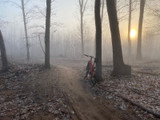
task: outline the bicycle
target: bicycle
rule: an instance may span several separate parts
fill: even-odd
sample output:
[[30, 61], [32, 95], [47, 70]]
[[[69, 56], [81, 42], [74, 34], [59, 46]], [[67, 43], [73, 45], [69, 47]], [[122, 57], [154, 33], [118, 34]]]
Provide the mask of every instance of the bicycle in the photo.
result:
[[96, 82], [97, 84], [96, 79], [96, 58], [92, 56], [84, 54], [84, 56], [89, 57], [90, 57], [90, 59], [87, 64], [86, 69], [86, 74], [84, 78], [84, 79], [89, 78], [89, 81], [93, 88], [94, 85], [95, 87]]

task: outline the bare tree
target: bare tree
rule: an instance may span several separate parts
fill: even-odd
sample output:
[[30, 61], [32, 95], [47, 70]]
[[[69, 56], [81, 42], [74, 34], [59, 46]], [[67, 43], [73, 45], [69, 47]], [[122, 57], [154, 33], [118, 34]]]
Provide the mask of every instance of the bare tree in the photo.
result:
[[2, 65], [2, 71], [7, 71], [8, 69], [8, 64], [6, 52], [5, 46], [3, 38], [1, 31], [0, 29], [0, 49], [1, 53]]
[[144, 12], [145, 4], [145, 0], [140, 0], [140, 11], [139, 22], [138, 33], [138, 37], [137, 50], [137, 60], [143, 59], [142, 58], [142, 35], [143, 21]]
[[117, 11], [116, 10], [115, 1], [111, 0], [105, 0], [107, 1], [106, 4], [108, 12], [109, 19], [111, 32], [112, 41], [113, 55], [113, 70], [112, 75], [130, 75], [131, 73], [131, 67], [127, 65], [124, 64], [122, 52], [121, 43], [120, 33], [118, 23]]
[[28, 37], [29, 39], [28, 35], [27, 24], [28, 23], [27, 20], [27, 16], [29, 12], [26, 12], [25, 9], [25, 5], [27, 5], [27, 3], [31, 0], [27, 0], [25, 3], [24, 0], [21, 0], [21, 5], [18, 3], [12, 0], [5, 0], [2, 2], [7, 2], [11, 3], [22, 10], [23, 19], [24, 27], [25, 36], [26, 42], [27, 58], [28, 61], [30, 58], [29, 45], [29, 40]]
[[46, 0], [46, 6], [47, 4], [46, 11], [46, 21], [45, 36], [45, 66], [48, 70], [50, 67], [50, 25], [51, 19], [50, 21], [51, 13], [51, 0]]
[[128, 25], [128, 45], [129, 49], [128, 54], [129, 52], [129, 58], [131, 55], [131, 41], [130, 37], [131, 27], [131, 22], [132, 8], [132, 0], [129, 0], [129, 12]]
[[[41, 49], [45, 56], [45, 52], [46, 54], [44, 47], [42, 46], [46, 43], [43, 44], [41, 41], [41, 35], [44, 35], [45, 33], [46, 27], [45, 27], [46, 25], [44, 23], [40, 22], [40, 24], [34, 24], [28, 28], [33, 30], [31, 31], [35, 31], [32, 33], [33, 37], [37, 37], [38, 38], [39, 44], [41, 48]], [[47, 13], [45, 13], [46, 11], [46, 7], [43, 8], [41, 5], [41, 7], [36, 5], [36, 6], [33, 7], [33, 11], [32, 16], [35, 16], [35, 14], [38, 16], [34, 17], [36, 19], [33, 19], [34, 22], [39, 23], [38, 21], [41, 19], [46, 19]], [[50, 24], [50, 30], [53, 34], [54, 33], [57, 31], [57, 27], [61, 27], [61, 24], [57, 22], [53, 21], [51, 21]], [[51, 9], [50, 13], [50, 19], [53, 19], [53, 15], [55, 19], [55, 11], [54, 13], [53, 9]], [[52, 6], [55, 1], [56, 0], [51, 0], [51, 8], [52, 8]], [[44, 2], [43, 0], [42, 3]], [[46, 1], [45, 2], [46, 4]]]
[[151, 19], [147, 18], [146, 27], [144, 28], [146, 28], [148, 32], [152, 33], [154, 35], [159, 35], [160, 33], [160, 21], [159, 23], [160, 17], [160, 8], [159, 7], [160, 3], [159, 3], [155, 0], [154, 0], [150, 2], [153, 4], [148, 3], [151, 1], [148, 1], [145, 5], [146, 7], [145, 11], [149, 12], [147, 14], [151, 17], [149, 18]]
[[41, 37], [39, 33], [38, 36], [38, 38], [41, 49], [45, 56], [45, 50], [44, 52], [43, 46], [41, 41]]
[[26, 15], [25, 11], [24, 0], [21, 0], [21, 5], [23, 17], [24, 26], [25, 36], [26, 42], [27, 56], [27, 60], [31, 59], [30, 58], [29, 46], [28, 35], [27, 28]]
[[101, 0], [95, 0], [95, 19], [96, 33], [96, 80], [98, 81], [102, 81], [102, 32], [101, 21], [100, 8], [101, 4]]
[[86, 8], [86, 7], [88, 0], [79, 0], [80, 14], [80, 23], [81, 37], [81, 54], [83, 57], [84, 51], [84, 15]]
[[41, 41], [41, 35], [45, 35], [44, 34], [43, 32], [37, 32], [33, 33], [34, 36], [30, 38], [38, 38], [39, 44], [41, 49], [45, 56], [45, 51], [43, 45]]
[[[126, 1], [124, 4], [121, 4], [121, 0], [115, 0], [116, 8], [118, 16], [119, 23], [120, 22], [126, 20], [128, 20], [128, 11], [127, 10], [129, 6], [130, 8], [130, 2], [129, 5]], [[131, 3], [132, 1], [131, 5], [133, 6], [131, 11], [133, 11], [135, 8], [137, 4], [137, 0], [132, 0]], [[127, 1], [129, 0], [124, 0]]]

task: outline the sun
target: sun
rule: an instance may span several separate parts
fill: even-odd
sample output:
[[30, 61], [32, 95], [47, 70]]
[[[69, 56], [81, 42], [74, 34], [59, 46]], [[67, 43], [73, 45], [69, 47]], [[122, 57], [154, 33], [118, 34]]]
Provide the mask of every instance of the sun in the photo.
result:
[[131, 30], [130, 32], [130, 36], [131, 38], [135, 38], [136, 34], [136, 31], [135, 30]]

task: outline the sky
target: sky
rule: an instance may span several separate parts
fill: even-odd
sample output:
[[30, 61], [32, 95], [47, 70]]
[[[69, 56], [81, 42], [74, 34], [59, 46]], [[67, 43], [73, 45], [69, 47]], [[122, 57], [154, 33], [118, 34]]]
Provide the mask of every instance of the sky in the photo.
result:
[[[64, 24], [64, 26], [70, 27], [72, 25], [73, 27], [77, 21], [79, 17], [78, 2], [78, 0], [56, 0], [53, 4], [52, 9], [53, 7], [53, 11], [57, 14], [56, 15], [54, 20], [58, 20], [57, 21]], [[22, 11], [15, 5], [11, 3], [1, 3], [0, 1], [0, 9], [1, 7], [0, 13], [0, 17], [9, 22], [17, 21], [21, 19], [22, 22]], [[32, 0], [27, 4], [26, 9], [28, 9], [35, 5], [41, 6], [45, 8], [45, 0], [38, 0], [34, 1]], [[20, 0], [12, 0], [15, 2], [21, 5], [21, 4]], [[89, 2], [87, 11], [91, 11], [91, 7]], [[40, 1], [42, 2], [37, 2]], [[87, 18], [87, 13], [86, 16]], [[92, 7], [94, 7], [93, 5]]]
[[[78, 0], [55, 0], [55, 1], [52, 5], [53, 10], [51, 11], [55, 13], [55, 14], [52, 18], [52, 22], [55, 22], [61, 25], [59, 27], [55, 26], [56, 30], [57, 30], [55, 34], [52, 30], [51, 36], [52, 40], [59, 41], [60, 38], [62, 43], [64, 38], [67, 42], [68, 39], [76, 40], [80, 41], [80, 24], [79, 17]], [[10, 42], [16, 42], [19, 43], [15, 45], [22, 47], [21, 48], [25, 47], [24, 32], [23, 22], [22, 15], [22, 10], [15, 5], [11, 3], [2, 3], [2, 0], [0, 0], [0, 20], [7, 21], [9, 25], [5, 25], [6, 30], [3, 33], [3, 28], [2, 31], [4, 36], [8, 41], [7, 45], [8, 44], [13, 44]], [[89, 1], [85, 15], [84, 20], [85, 32], [84, 30], [85, 36], [84, 34], [86, 40], [87, 39], [94, 41], [95, 39], [95, 31], [94, 10], [94, 2], [93, 0], [89, 0]], [[111, 39], [109, 24], [107, 10], [105, 6], [104, 13], [103, 28], [104, 42], [107, 42], [108, 47], [110, 47]], [[126, 19], [122, 21], [119, 21], [121, 36], [122, 43], [127, 43], [128, 23], [128, 15], [126, 15]], [[26, 7], [26, 11], [33, 7], [34, 6], [39, 6], [45, 14], [45, 7], [46, 9], [45, 0], [30, 0]], [[139, 8], [139, 2], [137, 6], [137, 7], [132, 13], [132, 29], [136, 30], [136, 32], [138, 28]], [[28, 25], [28, 28], [33, 25], [38, 24], [45, 25], [45, 17], [41, 15], [40, 18], [36, 17], [37, 14], [34, 14], [33, 17], [34, 20], [31, 20]], [[120, 5], [120, 6], [128, 3], [121, 1], [127, 1], [125, 0], [121, 0]], [[121, 14], [128, 13], [128, 7], [126, 7], [123, 11], [125, 12]], [[30, 37], [33, 32], [37, 32], [36, 30], [34, 31], [29, 29]], [[11, 0], [18, 3], [19, 4], [21, 4], [21, 0]], [[148, 20], [148, 17], [146, 20], [146, 16], [145, 14], [145, 24]], [[137, 38], [135, 36], [134, 42], [136, 45], [136, 40]], [[145, 29], [145, 25], [144, 23], [144, 31]], [[54, 33], [54, 37], [52, 36]], [[29, 40], [33, 41], [32, 39]], [[15, 50], [10, 50], [13, 51]]]
[[[78, 0], [55, 0], [52, 7], [54, 12], [56, 13], [56, 16], [53, 16], [53, 20], [52, 21], [56, 22], [61, 23], [63, 24], [63, 28], [71, 29], [74, 27], [75, 29], [77, 25], [78, 27], [79, 21], [78, 22], [79, 17], [78, 2]], [[22, 17], [22, 11], [15, 5], [11, 3], [3, 3], [4, 0], [0, 0], [0, 19], [1, 19], [10, 23], [15, 23], [15, 24], [23, 22]], [[26, 11], [32, 7], [36, 5], [39, 6], [43, 7], [45, 12], [45, 0], [30, 0], [26, 7]], [[88, 0], [91, 2], [88, 5], [88, 7], [87, 11], [93, 11], [89, 13], [86, 13], [85, 15], [86, 21], [87, 21], [89, 25], [91, 22], [89, 21], [93, 21], [93, 19], [94, 14], [93, 10], [94, 6], [92, 4], [92, 8], [90, 4], [94, 0]], [[137, 29], [137, 25], [139, 14], [140, 13], [133, 13], [132, 19], [132, 23], [133, 29]], [[13, 0], [12, 1], [16, 2], [16, 3], [21, 5], [21, 0]], [[126, 21], [125, 22], [121, 22], [121, 24], [119, 25], [125, 26], [122, 24], [128, 25], [125, 23]], [[122, 3], [124, 0], [121, 0], [121, 4]], [[92, 22], [92, 26], [93, 26], [94, 22]], [[125, 2], [123, 3], [124, 5], [125, 3]], [[138, 9], [140, 8], [138, 7], [137, 7]], [[124, 28], [123, 26], [122, 30]], [[28, 0], [24, 0], [26, 1]], [[107, 17], [107, 14], [106, 15]], [[90, 17], [91, 16], [93, 17]]]
[[[58, 21], [63, 22], [66, 26], [69, 23], [71, 23], [73, 19], [75, 10], [76, 10], [76, 7], [75, 7], [77, 3], [76, 2], [78, 1], [74, 0], [56, 0], [53, 4], [53, 9], [54, 9], [56, 13], [56, 19], [57, 17]], [[17, 6], [11, 3], [0, 3], [0, 9], [1, 7], [0, 13], [0, 17], [8, 21], [8, 22], [12, 22], [16, 19], [17, 21], [19, 17], [21, 17], [22, 12], [21, 11]], [[41, 5], [42, 7], [42, 4], [36, 1], [36, 2], [31, 1], [30, 4], [29, 2], [26, 9], [29, 8], [34, 5]], [[21, 4], [20, 1], [21, 0], [15, 0], [13, 1], [19, 4]], [[45, 2], [43, 2], [44, 4], [45, 6]], [[45, 0], [40, 0], [43, 1]]]
[[[56, 14], [53, 16], [52, 17], [52, 22], [55, 22], [61, 25], [60, 27], [59, 27], [55, 29], [59, 29], [60, 32], [65, 32], [63, 33], [69, 32], [73, 32], [73, 34], [80, 29], [79, 26], [79, 15], [78, 0], [55, 0], [55, 1], [52, 5], [53, 12]], [[1, 18], [11, 24], [15, 24], [18, 29], [23, 29], [23, 23], [22, 14], [22, 10], [15, 5], [16, 4], [8, 3], [1, 3], [0, 1], [0, 7], [1, 9], [0, 14], [0, 18]], [[94, 2], [92, 2], [92, 0], [89, 0], [86, 13], [85, 12], [84, 23], [87, 29], [91, 29], [92, 31], [93, 37], [94, 35], [95, 26], [94, 23]], [[34, 6], [39, 6], [44, 12], [45, 14], [45, 8], [46, 8], [45, 4], [45, 0], [30, 0], [26, 7], [26, 11], [30, 9]], [[120, 22], [121, 36], [127, 38], [127, 23], [126, 21], [122, 21]], [[105, 27], [104, 32], [108, 32], [109, 34], [109, 27], [106, 8], [105, 9], [104, 21], [103, 26]], [[132, 29], [137, 29], [137, 21], [138, 15], [135, 15], [135, 13], [133, 13]], [[44, 25], [45, 21], [45, 19], [40, 19], [35, 18], [38, 19], [34, 22], [31, 20], [32, 21], [28, 26], [39, 23]], [[15, 2], [20, 5], [21, 5], [21, 0], [12, 0]], [[41, 16], [41, 17], [45, 18], [42, 16]]]
[[[8, 46], [11, 55], [13, 54], [12, 51], [14, 51], [15, 47], [20, 49], [19, 51], [23, 54], [26, 52], [22, 51], [22, 49], [25, 48], [24, 30], [22, 14], [22, 10], [15, 5], [11, 3], [2, 3], [2, 1], [0, 0], [0, 18], [9, 23], [3, 27], [2, 31], [3, 35], [6, 40], [7, 48]], [[79, 13], [78, 12], [78, 5], [77, 7], [78, 0], [56, 0], [52, 5], [53, 10], [52, 10], [55, 14], [56, 15], [52, 16], [52, 22], [54, 22], [62, 24], [62, 26], [55, 32], [58, 34], [62, 33], [64, 37], [65, 36], [63, 33], [69, 34], [69, 31], [73, 31], [73, 35], [74, 33], [73, 29], [76, 29], [79, 25], [77, 22], [77, 18], [80, 16], [75, 14]], [[45, 8], [46, 8], [45, 4], [45, 0], [32, 0], [27, 4], [26, 9], [26, 11], [34, 6], [39, 6], [44, 12], [45, 14]], [[44, 25], [45, 21], [45, 20], [44, 16], [40, 16], [44, 18], [42, 19], [36, 18], [37, 17], [33, 16], [35, 22], [31, 21], [27, 26], [28, 26], [28, 28], [34, 24], [40, 24]], [[21, 5], [21, 0], [12, 0], [15, 2], [20, 5]], [[32, 32], [29, 28], [28, 32], [31, 33], [31, 34], [29, 34], [30, 37], [32, 33], [31, 32]], [[51, 35], [51, 39], [52, 37], [52, 35], [56, 33], [54, 33], [52, 31]], [[30, 43], [31, 42], [35, 39], [30, 39]], [[14, 47], [10, 47], [10, 46], [14, 46], [12, 45], [17, 45]], [[56, 40], [56, 39], [52, 39], [54, 40]], [[58, 39], [59, 37], [56, 38]], [[15, 43], [17, 44], [12, 44]]]
[[[55, 1], [52, 6], [53, 10], [53, 11], [55, 14], [52, 18], [52, 22], [55, 22], [62, 25], [60, 29], [62, 30], [60, 31], [75, 31], [75, 29], [79, 29], [79, 16], [78, 0], [55, 0]], [[3, 0], [0, 0], [0, 8], [1, 8], [0, 13], [0, 19], [1, 19], [8, 22], [9, 23], [16, 24], [18, 28], [18, 26], [19, 26], [23, 27], [22, 10], [15, 5], [11, 3], [5, 3], [1, 2]], [[95, 27], [94, 22], [94, 4], [93, 0], [89, 0], [88, 6], [87, 9], [87, 13], [85, 13], [85, 20], [84, 20], [87, 27], [91, 27], [89, 28], [92, 29]], [[30, 0], [26, 7], [26, 11], [33, 7], [34, 6], [38, 6], [42, 7], [45, 14], [45, 0]], [[139, 10], [139, 6], [137, 6], [137, 9], [135, 13], [133, 10], [132, 17], [132, 29], [136, 30], [137, 32], [138, 25], [138, 21], [139, 13], [138, 8]], [[128, 17], [126, 17], [126, 20], [122, 21], [120, 21], [120, 26], [121, 36], [126, 36], [128, 28], [127, 30], [128, 23], [127, 21]], [[108, 23], [107, 12], [105, 7], [105, 21], [103, 26], [107, 25]], [[21, 0], [11, 0], [13, 1], [20, 5], [21, 5]], [[38, 21], [42, 23], [43, 25], [45, 21], [44, 19], [43, 19]], [[120, 4], [126, 4], [126, 2], [121, 2], [125, 0], [121, 0]], [[126, 9], [125, 12], [129, 10], [127, 9]], [[105, 28], [108, 29], [110, 28]], [[92, 1], [92, 5], [91, 3]]]

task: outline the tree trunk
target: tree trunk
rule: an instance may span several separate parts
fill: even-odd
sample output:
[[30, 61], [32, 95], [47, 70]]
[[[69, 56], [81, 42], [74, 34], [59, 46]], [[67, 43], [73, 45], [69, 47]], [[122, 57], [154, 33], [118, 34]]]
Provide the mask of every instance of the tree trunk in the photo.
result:
[[1, 31], [0, 29], [0, 49], [1, 53], [2, 65], [2, 71], [4, 71], [4, 72], [8, 70], [8, 63], [7, 59], [5, 46], [3, 38]]
[[104, 0], [102, 0], [102, 4], [101, 11], [101, 25], [103, 23], [104, 11], [104, 3], [105, 5]]
[[44, 52], [43, 46], [41, 42], [41, 41], [40, 37], [41, 39], [40, 35], [39, 33], [38, 38], [40, 45], [41, 49], [45, 56], [45, 50]]
[[117, 12], [117, 0], [114, 0], [116, 10]]
[[143, 22], [144, 10], [145, 4], [145, 0], [140, 0], [140, 11], [139, 22], [138, 33], [138, 37], [137, 50], [137, 60], [141, 60], [142, 58], [142, 34]]
[[80, 32], [81, 36], [81, 58], [83, 56], [84, 52], [84, 20], [83, 19], [86, 8], [86, 7], [88, 0], [79, 0], [80, 14], [80, 26], [81, 32], [80, 30], [81, 34]]
[[128, 27], [128, 44], [129, 52], [128, 50], [129, 59], [131, 56], [131, 40], [130, 36], [131, 28], [131, 20], [132, 6], [132, 0], [129, 0], [129, 14]]
[[81, 24], [80, 22], [81, 30], [81, 56], [83, 56], [84, 52], [84, 36], [83, 32], [84, 34], [83, 29], [83, 13], [81, 11], [80, 15], [81, 13]]
[[113, 0], [107, 0], [106, 4], [107, 4], [108, 15], [109, 17], [110, 26], [112, 41], [113, 57], [113, 70], [112, 75], [130, 75], [131, 73], [131, 67], [124, 64], [123, 60], [122, 51], [121, 44], [120, 33], [118, 23], [117, 11], [116, 10], [115, 1]]
[[26, 42], [27, 56], [27, 60], [31, 59], [30, 58], [29, 46], [28, 35], [27, 28], [26, 17], [24, 5], [24, 0], [21, 0], [22, 8], [23, 18], [24, 26], [25, 36]]
[[51, 0], [46, 0], [47, 7], [46, 10], [46, 23], [45, 38], [45, 66], [48, 70], [50, 67], [50, 24], [51, 10]]
[[101, 4], [101, 0], [95, 0], [95, 19], [96, 33], [96, 80], [98, 81], [102, 81], [102, 34], [101, 21], [100, 8]]

